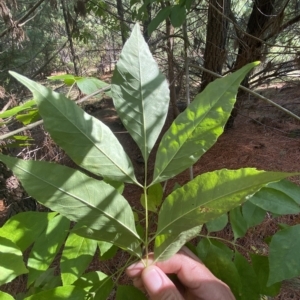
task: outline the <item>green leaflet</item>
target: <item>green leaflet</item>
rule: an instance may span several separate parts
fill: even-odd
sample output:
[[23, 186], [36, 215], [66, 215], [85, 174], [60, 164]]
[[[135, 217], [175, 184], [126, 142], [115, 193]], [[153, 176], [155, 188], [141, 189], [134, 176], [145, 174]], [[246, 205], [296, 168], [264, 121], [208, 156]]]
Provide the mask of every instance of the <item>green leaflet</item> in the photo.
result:
[[182, 25], [186, 18], [186, 7], [181, 5], [174, 5], [171, 10], [170, 18], [171, 22], [174, 27], [179, 27]]
[[102, 181], [100, 182], [76, 170], [56, 164], [36, 161], [25, 161], [2, 155], [0, 155], [0, 160], [7, 164], [22, 183], [27, 192], [41, 203], [65, 216], [72, 221], [80, 222], [81, 226], [87, 226], [94, 230], [98, 230], [102, 240], [117, 244], [121, 247], [139, 255], [140, 251], [139, 245], [141, 240], [136, 232], [133, 213], [127, 201], [111, 186]]
[[9, 239], [17, 245], [21, 251], [25, 251], [39, 236], [46, 228], [49, 222], [57, 213], [55, 212], [48, 213], [42, 212], [23, 212], [18, 214], [11, 217], [0, 229], [0, 236]]
[[[161, 203], [163, 198], [163, 189], [160, 183], [157, 183], [157, 184], [150, 186], [147, 191], [147, 199], [148, 205], [147, 207], [149, 211], [157, 212], [157, 210]], [[144, 208], [145, 208], [145, 196], [143, 193], [141, 196], [141, 203]]]
[[229, 212], [230, 222], [234, 235], [234, 240], [236, 240], [238, 238], [243, 237], [246, 233], [248, 228], [247, 223], [242, 214], [241, 207], [236, 207]]
[[268, 211], [277, 215], [292, 214], [298, 214], [300, 211], [299, 186], [291, 182], [286, 180], [282, 180], [282, 181], [271, 184], [264, 188], [253, 196], [250, 200], [253, 204], [266, 211]]
[[[211, 271], [215, 276], [224, 282], [228, 285], [235, 296], [237, 300], [241, 300], [240, 296], [242, 292], [241, 278], [235, 265], [232, 260], [232, 251], [228, 247], [223, 244], [219, 242], [211, 242], [204, 238], [200, 242], [197, 246], [197, 251], [200, 255], [199, 256], [203, 262]], [[204, 255], [201, 255], [201, 247], [206, 248]]]
[[100, 89], [107, 87], [108, 89], [109, 85], [105, 82], [101, 81], [98, 79], [93, 77], [89, 77], [85, 78], [83, 77], [76, 80], [76, 83], [78, 87], [83, 93], [88, 95], [93, 93]]
[[170, 6], [166, 6], [168, 7], [165, 7], [160, 10], [159, 11], [157, 15], [153, 18], [148, 26], [148, 33], [150, 36], [152, 32], [157, 29], [158, 26], [170, 15], [171, 11], [171, 7]]
[[260, 289], [262, 295], [267, 295], [273, 297], [274, 297], [279, 293], [281, 285], [281, 283], [276, 283], [272, 285], [267, 284], [269, 276], [270, 271], [268, 257], [250, 253], [251, 261], [258, 280]]
[[257, 225], [263, 222], [264, 219], [266, 214], [266, 211], [255, 205], [250, 200], [243, 204], [242, 209], [242, 213], [245, 220], [247, 224], [247, 228], [249, 228]]
[[91, 293], [95, 293], [95, 295], [94, 299], [99, 300], [106, 300], [108, 297], [114, 285], [111, 277], [109, 277], [105, 274], [99, 271], [94, 271], [96, 272], [92, 272], [86, 273], [82, 276], [76, 281], [75, 281], [73, 285]]
[[197, 233], [197, 225], [199, 230], [201, 225], [227, 212], [241, 204], [247, 200], [256, 192], [270, 182], [279, 180], [292, 175], [291, 173], [269, 172], [261, 171], [251, 168], [246, 168], [237, 170], [229, 170], [225, 169], [207, 173], [198, 176], [193, 180], [172, 192], [164, 201], [159, 214], [157, 231], [155, 235], [155, 245], [154, 254], [156, 260], [166, 260], [178, 251], [192, 236], [191, 229], [196, 237]]
[[23, 259], [22, 253], [16, 245], [10, 240], [6, 238], [0, 236], [0, 259], [1, 263], [0, 268], [0, 285], [7, 283], [11, 281], [19, 275], [29, 273], [25, 266]]
[[15, 300], [12, 296], [8, 294], [1, 291], [0, 292], [0, 296], [1, 300]]
[[64, 249], [62, 253], [60, 264], [61, 276], [63, 285], [70, 285], [80, 277], [86, 269], [94, 256], [95, 252], [97, 248], [97, 242], [94, 240], [84, 238], [77, 235], [72, 232], [68, 237], [65, 243]]
[[122, 51], [120, 58], [116, 66], [112, 80], [112, 93], [115, 107], [124, 125], [141, 150], [144, 160], [147, 161], [149, 154], [153, 147], [160, 133], [165, 121], [169, 104], [169, 90], [167, 82], [163, 74], [160, 72], [157, 64], [153, 58], [147, 44], [144, 40], [139, 28], [138, 24], [136, 24]]
[[37, 103], [40, 115], [42, 116], [46, 130], [50, 133], [54, 141], [65, 150], [68, 155], [73, 159], [75, 163], [95, 174], [118, 181], [136, 182], [133, 167], [131, 162], [120, 143], [108, 127], [100, 121], [86, 113], [72, 101], [68, 99], [63, 95], [57, 93], [29, 79], [14, 72], [10, 72], [15, 78], [31, 90]]
[[224, 214], [218, 217], [217, 218], [210, 221], [205, 224], [208, 231], [209, 232], [216, 232], [221, 230], [227, 225], [228, 221], [228, 217], [227, 213]]
[[289, 279], [300, 276], [300, 255], [299, 257], [300, 241], [299, 237], [300, 235], [300, 225], [296, 225], [277, 232], [272, 238], [271, 242], [269, 246], [269, 258], [270, 272], [268, 281], [267, 286], [284, 280]]
[[30, 100], [25, 103], [21, 105], [15, 107], [11, 109], [7, 110], [4, 112], [0, 114], [0, 118], [2, 119], [13, 116], [20, 112], [31, 108], [36, 105], [35, 101], [34, 100]]
[[81, 300], [86, 299], [87, 293], [83, 290], [80, 288], [73, 286], [69, 285], [71, 286], [67, 286], [59, 287], [41, 292], [30, 296], [23, 299], [26, 300], [50, 300], [48, 299], [55, 300], [71, 300], [69, 299], [76, 300]]
[[249, 64], [232, 74], [220, 79], [218, 79], [209, 84], [201, 94], [197, 95], [193, 102], [187, 108], [187, 109], [178, 116], [164, 135], [157, 151], [154, 170], [153, 183], [164, 181], [180, 173], [192, 165], [215, 143], [217, 139], [223, 132], [223, 128], [227, 121], [234, 105], [237, 91], [240, 83], [249, 71], [258, 64], [257, 62]]
[[98, 241], [97, 243], [100, 251], [100, 254], [99, 259], [102, 261], [110, 259], [113, 257], [114, 257], [118, 250], [118, 248], [114, 245], [110, 243], [102, 241]]
[[234, 263], [236, 268], [240, 276], [241, 284], [241, 291], [238, 299], [247, 300], [259, 300], [261, 299], [260, 295], [261, 295], [260, 287], [257, 276], [254, 270], [252, 265], [247, 261], [245, 257], [238, 252], [237, 251], [235, 252]]
[[131, 300], [135, 299], [142, 300], [147, 300], [147, 298], [143, 292], [132, 286], [119, 285], [117, 290], [116, 299], [117, 300]]
[[65, 240], [70, 226], [70, 221], [66, 218], [61, 215], [58, 215], [49, 222], [47, 227], [45, 231], [38, 238], [35, 242], [33, 246], [29, 255], [27, 266], [29, 271], [27, 283], [27, 288], [40, 276], [47, 270], [57, 254]]

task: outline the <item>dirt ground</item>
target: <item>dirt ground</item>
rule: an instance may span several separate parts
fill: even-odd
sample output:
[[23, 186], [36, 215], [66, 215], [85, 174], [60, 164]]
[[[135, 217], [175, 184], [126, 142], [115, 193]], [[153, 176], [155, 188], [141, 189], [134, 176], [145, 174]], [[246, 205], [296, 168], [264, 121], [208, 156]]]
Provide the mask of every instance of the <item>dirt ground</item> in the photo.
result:
[[[291, 172], [300, 170], [300, 122], [269, 104], [251, 96], [245, 96], [233, 128], [225, 132], [216, 143], [193, 167], [194, 176], [206, 172], [224, 168], [233, 169], [244, 167], [254, 167], [258, 169], [277, 171], [287, 171]], [[142, 180], [143, 174], [143, 165], [139, 151], [118, 118], [110, 100], [107, 99], [97, 104], [89, 104], [85, 106], [85, 110], [100, 119], [109, 126], [116, 135], [126, 150], [133, 162], [136, 169], [137, 177]], [[279, 85], [261, 87], [258, 92], [300, 116], [300, 84], [287, 83]], [[262, 247], [264, 243], [263, 239], [276, 231], [278, 222], [284, 222], [292, 225], [300, 223], [300, 216], [284, 216], [279, 219], [273, 219], [269, 216], [265, 219], [264, 223], [249, 231], [245, 237], [238, 242], [250, 249], [251, 245]], [[280, 294], [276, 299], [300, 299], [300, 281], [295, 280], [284, 284]], [[125, 261], [127, 257], [122, 257], [123, 253], [119, 253], [113, 262], [104, 262], [101, 266], [95, 261], [90, 268], [95, 269], [100, 267], [103, 271], [110, 272], [119, 268], [120, 262]], [[127, 185], [124, 194], [134, 207], [139, 208], [140, 190], [131, 185]], [[190, 180], [189, 171], [185, 171], [173, 180], [168, 181], [166, 188], [166, 193], [172, 190], [175, 182], [182, 184]], [[0, 217], [3, 221], [8, 215], [9, 208], [0, 198]], [[232, 234], [230, 230], [225, 230], [220, 235], [228, 239]], [[290, 179], [300, 186], [300, 176], [296, 176]], [[154, 155], [150, 158], [149, 171], [153, 168]], [[121, 277], [121, 282], [126, 283], [129, 281], [125, 277]], [[55, 160], [63, 159], [60, 154]], [[12, 287], [8, 285], [6, 289], [11, 290]], [[169, 117], [167, 125], [172, 121]], [[40, 148], [38, 151], [47, 151]]]

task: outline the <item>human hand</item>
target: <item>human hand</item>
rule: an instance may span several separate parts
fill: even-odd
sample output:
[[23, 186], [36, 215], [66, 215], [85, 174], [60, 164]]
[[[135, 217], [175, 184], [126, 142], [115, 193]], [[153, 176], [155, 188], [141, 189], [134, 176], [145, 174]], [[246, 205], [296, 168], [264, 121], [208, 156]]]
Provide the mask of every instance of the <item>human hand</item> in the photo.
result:
[[[149, 266], [145, 268], [143, 263], [139, 262], [130, 266], [126, 271], [126, 274], [133, 279], [134, 286], [142, 290], [147, 292], [151, 300], [235, 300], [235, 298], [227, 285], [214, 276], [204, 264], [200, 261], [198, 257], [191, 252], [188, 248], [183, 247], [179, 252], [169, 259], [165, 261], [153, 263], [153, 255], [150, 255], [148, 260]], [[166, 274], [176, 274], [180, 282], [174, 284]]]

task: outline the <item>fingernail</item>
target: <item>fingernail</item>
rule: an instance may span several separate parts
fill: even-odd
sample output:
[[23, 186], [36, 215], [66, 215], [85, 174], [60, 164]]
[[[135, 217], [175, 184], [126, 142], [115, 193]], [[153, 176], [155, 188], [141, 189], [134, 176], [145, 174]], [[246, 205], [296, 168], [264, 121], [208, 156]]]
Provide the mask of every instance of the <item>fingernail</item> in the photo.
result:
[[147, 291], [151, 294], [153, 294], [157, 293], [160, 289], [162, 285], [162, 278], [158, 271], [157, 271], [156, 267], [152, 266], [148, 266], [150, 267], [145, 268], [142, 275]]

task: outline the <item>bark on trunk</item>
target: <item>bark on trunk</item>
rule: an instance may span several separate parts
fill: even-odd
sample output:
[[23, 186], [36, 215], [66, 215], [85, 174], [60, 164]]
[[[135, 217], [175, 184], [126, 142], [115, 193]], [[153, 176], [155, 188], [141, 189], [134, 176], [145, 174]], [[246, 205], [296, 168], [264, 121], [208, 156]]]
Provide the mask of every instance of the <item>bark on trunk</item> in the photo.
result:
[[[210, 0], [209, 4], [208, 13], [207, 33], [206, 38], [206, 44], [204, 56], [204, 68], [208, 69], [218, 74], [222, 74], [223, 65], [226, 59], [226, 43], [228, 27], [228, 20], [222, 15], [228, 16], [230, 11], [230, 6], [231, 0]], [[208, 73], [204, 72], [202, 76], [201, 90], [203, 90], [209, 83], [215, 79], [215, 77]]]
[[122, 0], [117, 0], [117, 11], [120, 21], [121, 36], [122, 40], [122, 44], [124, 45], [126, 41], [126, 26], [124, 20], [124, 10]]
[[[252, 11], [248, 23], [246, 32], [250, 35], [245, 35], [239, 42], [239, 48], [237, 57], [234, 68], [235, 70], [239, 69], [248, 63], [259, 60], [261, 60], [262, 56], [263, 44], [260, 40], [263, 40], [267, 29], [274, 10], [274, 6], [275, 0], [254, 0]], [[228, 121], [225, 128], [227, 129], [232, 128], [239, 109], [241, 105], [241, 96], [245, 93], [240, 90], [237, 96], [237, 100], [235, 104], [234, 108]], [[242, 86], [249, 87], [248, 80], [248, 75], [242, 82]]]

